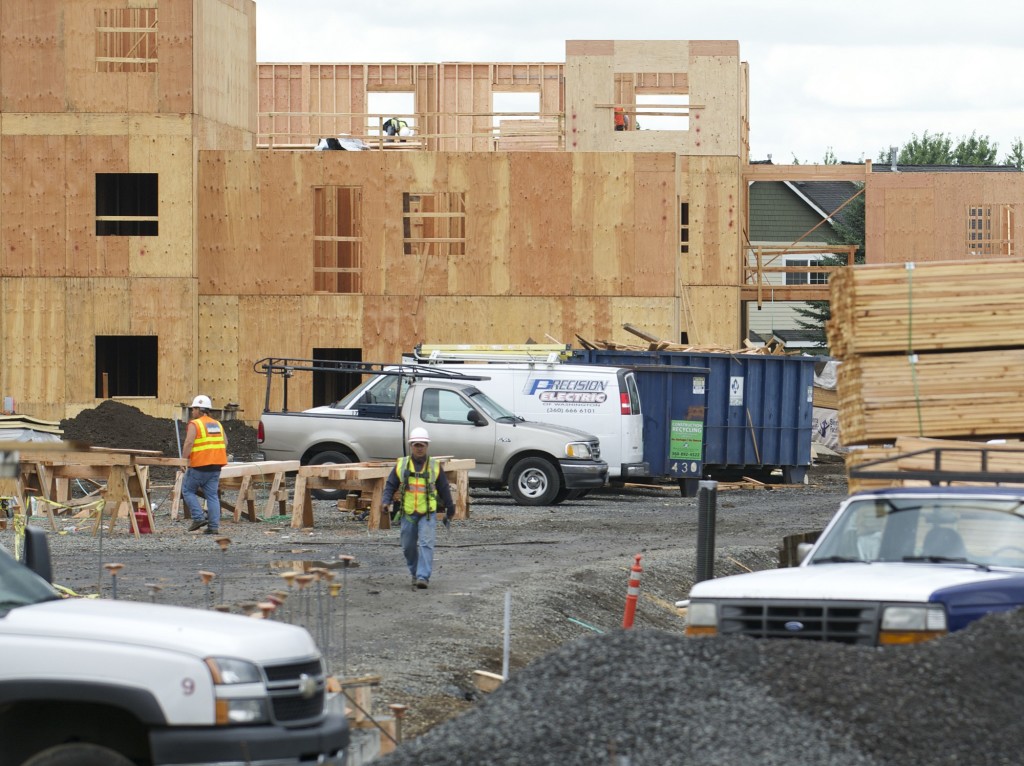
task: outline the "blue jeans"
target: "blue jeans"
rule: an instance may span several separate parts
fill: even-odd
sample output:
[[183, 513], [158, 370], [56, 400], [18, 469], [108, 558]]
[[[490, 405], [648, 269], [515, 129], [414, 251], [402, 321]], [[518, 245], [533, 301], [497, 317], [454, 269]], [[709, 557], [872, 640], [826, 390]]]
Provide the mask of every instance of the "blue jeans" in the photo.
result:
[[208, 522], [211, 529], [219, 529], [221, 510], [219, 496], [219, 487], [220, 471], [200, 471], [189, 468], [186, 472], [182, 486], [182, 495], [193, 521], [199, 521], [203, 519], [203, 514], [197, 491], [201, 489], [206, 500]]
[[424, 580], [429, 582], [432, 570], [432, 566], [436, 537], [436, 513], [431, 513], [422, 517], [412, 517], [403, 513], [401, 518], [400, 541], [410, 574], [415, 578]]

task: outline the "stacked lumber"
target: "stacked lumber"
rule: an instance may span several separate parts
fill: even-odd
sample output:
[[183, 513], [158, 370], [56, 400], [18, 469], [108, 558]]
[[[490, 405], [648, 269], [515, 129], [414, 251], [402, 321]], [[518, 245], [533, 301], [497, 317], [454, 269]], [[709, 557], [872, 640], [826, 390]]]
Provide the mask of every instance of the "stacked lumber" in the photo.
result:
[[909, 264], [861, 266], [836, 271], [830, 279], [831, 319], [827, 328], [829, 345], [833, 355], [842, 358], [857, 355], [931, 350], [972, 349], [980, 347], [1019, 346], [1023, 342], [1018, 328], [1024, 327], [1024, 259], [989, 259]]
[[904, 435], [964, 438], [1015, 437], [1024, 433], [1024, 335], [1024, 259], [989, 259], [965, 261], [851, 267], [835, 274], [830, 282], [832, 317], [827, 327], [830, 348], [843, 362], [838, 371], [838, 413], [843, 445], [887, 444]]

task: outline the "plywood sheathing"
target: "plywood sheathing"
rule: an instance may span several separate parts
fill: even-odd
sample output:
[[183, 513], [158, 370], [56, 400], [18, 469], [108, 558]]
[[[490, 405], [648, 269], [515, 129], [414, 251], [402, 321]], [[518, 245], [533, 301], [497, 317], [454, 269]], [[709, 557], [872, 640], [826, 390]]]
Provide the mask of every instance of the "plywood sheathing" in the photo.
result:
[[1018, 255], [1024, 239], [1024, 206], [1021, 202], [1022, 179], [1020, 173], [956, 172], [952, 173], [873, 173], [867, 178], [866, 197], [866, 254], [869, 263], [898, 263], [913, 261], [957, 260], [968, 255], [967, 220], [969, 207], [984, 204], [997, 208], [1007, 204], [1014, 212], [1010, 234], [1015, 250], [1001, 255]]
[[[57, 421], [100, 403], [95, 396], [95, 335], [155, 335], [158, 339], [159, 392], [170, 401], [183, 401], [190, 393], [195, 369], [192, 354], [182, 351], [191, 347], [196, 302], [195, 283], [190, 279], [99, 279], [3, 278], [0, 282], [0, 294], [5, 310], [0, 321], [0, 335], [8, 363], [0, 366], [0, 390], [15, 395], [20, 409]], [[166, 408], [151, 399], [138, 399], [136, 406], [148, 413], [166, 417]]]
[[[256, 77], [255, 4], [246, 0], [195, 0], [194, 44], [180, 50], [182, 55], [191, 55], [195, 61], [194, 84], [194, 107], [187, 111], [221, 124], [255, 132], [257, 98]], [[165, 3], [161, 0], [161, 12]]]
[[[566, 143], [568, 151], [621, 151], [634, 152], [669, 151], [685, 155], [723, 155], [740, 157], [746, 138], [743, 130], [741, 100], [744, 96], [745, 71], [739, 60], [738, 44], [734, 41], [566, 41]], [[636, 93], [672, 92], [684, 88], [689, 90], [689, 129], [676, 131], [648, 130], [613, 131], [612, 104], [633, 104]], [[648, 82], [642, 75], [661, 77]]]
[[[0, 187], [4, 209], [8, 212], [0, 232], [0, 273], [9, 276], [192, 276], [192, 189], [193, 167], [189, 117], [181, 115], [119, 116], [41, 115], [4, 115], [0, 128], [0, 150], [5, 160], [5, 171]], [[153, 172], [159, 174], [160, 237], [98, 237], [95, 233], [95, 176], [99, 173]]]

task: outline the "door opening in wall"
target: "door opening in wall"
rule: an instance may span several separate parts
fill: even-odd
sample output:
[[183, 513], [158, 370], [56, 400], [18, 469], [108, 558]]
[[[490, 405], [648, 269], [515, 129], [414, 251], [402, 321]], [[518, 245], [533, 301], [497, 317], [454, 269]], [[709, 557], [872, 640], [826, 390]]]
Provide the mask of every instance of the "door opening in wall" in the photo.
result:
[[95, 336], [95, 397], [105, 399], [119, 397], [156, 397], [158, 393], [158, 336]]

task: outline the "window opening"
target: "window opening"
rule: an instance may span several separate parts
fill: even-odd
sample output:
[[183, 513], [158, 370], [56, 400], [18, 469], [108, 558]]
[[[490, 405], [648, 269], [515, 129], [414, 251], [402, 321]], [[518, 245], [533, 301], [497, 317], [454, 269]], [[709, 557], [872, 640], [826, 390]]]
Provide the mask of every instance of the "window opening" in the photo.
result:
[[465, 254], [466, 237], [465, 230], [465, 194], [461, 192], [434, 192], [430, 193], [403, 193], [403, 245], [405, 255], [440, 255], [445, 257]]
[[635, 96], [636, 107], [635, 122], [630, 129], [635, 130], [662, 130], [681, 131], [689, 129], [689, 94], [669, 93], [662, 93], [642, 94], [638, 92]]
[[[821, 285], [828, 284], [828, 273], [824, 272], [803, 271], [799, 272], [790, 272], [786, 271], [786, 285]], [[793, 267], [809, 267], [818, 265], [819, 259], [786, 259], [786, 266]]]
[[[334, 372], [312, 371], [312, 402], [314, 407], [329, 405], [339, 400], [354, 389], [362, 382], [360, 374], [355, 372]], [[362, 362], [361, 348], [313, 348], [313, 358], [319, 361]]]
[[537, 120], [540, 115], [540, 92], [503, 92], [497, 91], [492, 93], [492, 127], [500, 128], [502, 122], [513, 120]]
[[680, 202], [680, 253], [685, 254], [689, 253], [689, 216], [688, 203]]
[[966, 246], [970, 255], [1013, 255], [1013, 242], [1014, 210], [1012, 205], [1004, 204], [980, 204], [968, 206]]
[[362, 191], [361, 187], [321, 186], [314, 188], [314, 262], [313, 266], [314, 292], [348, 294], [361, 294], [361, 261], [363, 241], [362, 219]]
[[96, 236], [158, 236], [158, 173], [96, 173]]
[[157, 72], [157, 7], [137, 8], [96, 9], [96, 72]]
[[95, 397], [105, 399], [119, 397], [156, 397], [158, 393], [158, 336], [95, 336]]
[[[410, 135], [414, 130], [416, 125], [415, 116], [415, 92], [371, 92], [367, 94], [367, 112], [366, 135], [371, 136], [394, 135]], [[384, 124], [393, 117], [399, 123], [394, 126], [396, 133], [388, 133], [391, 127]]]

